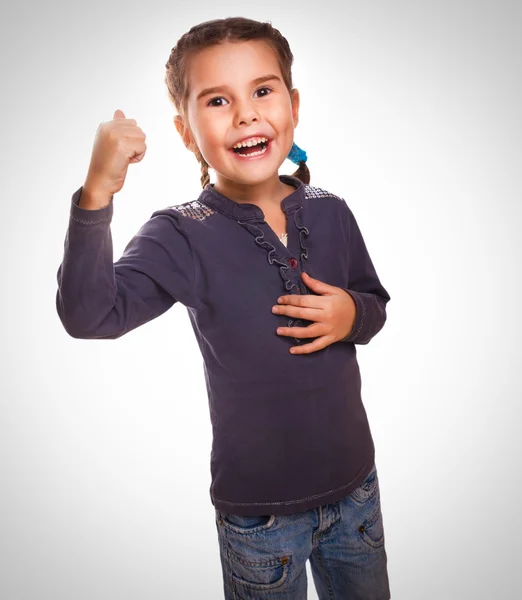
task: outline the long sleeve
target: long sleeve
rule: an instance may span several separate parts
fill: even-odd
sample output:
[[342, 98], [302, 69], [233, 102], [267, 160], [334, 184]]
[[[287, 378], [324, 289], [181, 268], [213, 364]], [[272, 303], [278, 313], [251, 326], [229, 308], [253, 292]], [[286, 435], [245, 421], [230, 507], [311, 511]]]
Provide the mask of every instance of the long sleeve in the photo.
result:
[[349, 244], [348, 248], [349, 254], [349, 276], [348, 287], [342, 288], [353, 297], [356, 305], [356, 317], [352, 330], [349, 335], [344, 338], [339, 342], [352, 342], [358, 344], [367, 344], [383, 327], [387, 318], [386, 305], [391, 298], [387, 291], [382, 285], [378, 277], [356, 219], [348, 205], [345, 202], [346, 222]]
[[56, 297], [56, 306], [59, 317], [66, 331], [74, 338], [87, 339], [102, 338], [115, 339], [164, 313], [177, 301], [190, 305], [194, 279], [194, 262], [188, 237], [180, 216], [173, 214], [152, 215], [127, 245], [120, 259], [113, 264], [113, 251], [110, 225], [113, 214], [113, 201], [103, 208], [96, 210], [83, 209], [78, 206], [83, 186], [72, 195], [69, 224], [65, 239], [63, 260], [57, 271], [58, 290]]

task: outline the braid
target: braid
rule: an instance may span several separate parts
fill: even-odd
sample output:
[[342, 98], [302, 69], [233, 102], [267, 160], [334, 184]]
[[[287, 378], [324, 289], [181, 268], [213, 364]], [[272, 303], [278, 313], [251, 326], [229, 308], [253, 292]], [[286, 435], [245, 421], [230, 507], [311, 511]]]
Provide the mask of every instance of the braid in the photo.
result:
[[302, 161], [299, 164], [297, 171], [293, 173], [293, 176], [301, 180], [303, 183], [308, 184], [310, 183], [310, 172], [306, 162]]
[[202, 173], [200, 181], [203, 189], [206, 185], [210, 183], [210, 178], [208, 170], [209, 165], [208, 164], [202, 155], [198, 148], [195, 152], [196, 157], [201, 166], [201, 173]]

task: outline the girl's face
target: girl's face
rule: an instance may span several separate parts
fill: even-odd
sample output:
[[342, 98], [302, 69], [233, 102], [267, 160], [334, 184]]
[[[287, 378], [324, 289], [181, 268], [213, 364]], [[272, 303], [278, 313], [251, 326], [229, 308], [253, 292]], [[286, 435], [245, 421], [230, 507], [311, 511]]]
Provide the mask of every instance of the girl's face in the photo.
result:
[[[275, 52], [268, 44], [260, 40], [242, 42], [227, 42], [204, 49], [191, 58], [188, 71], [189, 93], [185, 126], [176, 121], [176, 126], [186, 145], [193, 150], [195, 143], [206, 161], [216, 172], [217, 182], [223, 188], [227, 187], [227, 181], [245, 185], [256, 185], [278, 177], [278, 169], [287, 157], [293, 142], [294, 130], [298, 122], [299, 94], [295, 88], [290, 95], [284, 82]], [[265, 152], [256, 156], [245, 158], [238, 155], [232, 149], [237, 143], [252, 138], [264, 137], [269, 139]], [[257, 146], [256, 152], [264, 147]]]

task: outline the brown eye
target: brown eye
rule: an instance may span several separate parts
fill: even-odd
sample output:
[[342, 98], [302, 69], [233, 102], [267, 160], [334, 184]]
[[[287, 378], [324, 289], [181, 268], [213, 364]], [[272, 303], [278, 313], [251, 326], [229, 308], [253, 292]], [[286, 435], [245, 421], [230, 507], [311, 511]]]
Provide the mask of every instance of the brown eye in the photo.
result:
[[222, 97], [217, 97], [210, 100], [207, 105], [210, 106], [216, 106], [214, 107], [222, 106], [222, 104], [211, 104], [214, 102], [218, 100], [224, 100], [224, 98]]
[[[270, 93], [271, 93], [272, 89], [267, 87], [263, 87], [256, 91], [259, 92], [262, 90], [266, 90]], [[262, 97], [267, 95], [269, 94], [262, 94], [261, 98]]]

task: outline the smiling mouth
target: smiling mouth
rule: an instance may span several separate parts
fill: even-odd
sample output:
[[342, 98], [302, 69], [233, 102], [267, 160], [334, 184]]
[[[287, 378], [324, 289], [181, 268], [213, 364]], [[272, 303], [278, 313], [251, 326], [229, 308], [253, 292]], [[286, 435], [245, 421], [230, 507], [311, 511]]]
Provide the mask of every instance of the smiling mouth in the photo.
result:
[[247, 147], [236, 148], [232, 148], [232, 151], [236, 154], [243, 156], [248, 156], [257, 155], [261, 154], [265, 152], [268, 146], [269, 142], [264, 142], [264, 141], [260, 143], [253, 146]]

